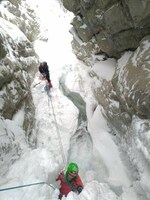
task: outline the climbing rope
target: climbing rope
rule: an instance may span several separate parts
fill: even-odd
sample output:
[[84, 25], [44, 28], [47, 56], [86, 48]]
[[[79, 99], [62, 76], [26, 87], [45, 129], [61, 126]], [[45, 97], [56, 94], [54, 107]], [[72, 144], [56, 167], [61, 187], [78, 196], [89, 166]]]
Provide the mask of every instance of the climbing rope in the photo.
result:
[[54, 189], [56, 189], [53, 185], [49, 184], [48, 184], [45, 182], [38, 182], [36, 183], [29, 184], [23, 185], [21, 185], [13, 187], [4, 188], [0, 188], [0, 192], [3, 191], [16, 189], [20, 188], [33, 186], [36, 185], [46, 184], [47, 185]]
[[59, 140], [59, 144], [62, 156], [63, 160], [64, 168], [66, 165], [66, 160], [64, 152], [62, 143], [61, 138], [60, 132], [58, 127], [58, 123], [57, 122], [55, 113], [53, 104], [50, 93], [49, 94], [50, 89], [48, 90], [47, 86], [45, 86], [45, 90], [48, 96], [48, 106], [50, 106], [49, 103], [49, 99], [51, 104], [51, 105], [54, 118], [56, 128], [57, 134]]
[[56, 118], [56, 117], [53, 105], [51, 97], [49, 97], [51, 104], [53, 114], [55, 122], [55, 124], [56, 128], [59, 141], [59, 143], [61, 150], [63, 160], [64, 166], [65, 168], [66, 164], [66, 160], [64, 152], [62, 143], [60, 134], [57, 121]]

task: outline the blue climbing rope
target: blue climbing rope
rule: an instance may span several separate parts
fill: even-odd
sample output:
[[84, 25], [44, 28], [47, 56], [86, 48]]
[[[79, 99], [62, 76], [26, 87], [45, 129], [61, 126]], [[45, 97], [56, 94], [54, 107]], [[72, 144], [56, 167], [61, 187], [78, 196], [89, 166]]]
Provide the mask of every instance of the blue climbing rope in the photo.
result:
[[4, 188], [0, 188], [0, 192], [3, 191], [16, 189], [20, 188], [33, 186], [36, 185], [46, 184], [54, 189], [55, 189], [55, 187], [51, 185], [46, 183], [47, 182], [39, 182], [35, 183], [23, 185], [21, 185], [13, 187]]

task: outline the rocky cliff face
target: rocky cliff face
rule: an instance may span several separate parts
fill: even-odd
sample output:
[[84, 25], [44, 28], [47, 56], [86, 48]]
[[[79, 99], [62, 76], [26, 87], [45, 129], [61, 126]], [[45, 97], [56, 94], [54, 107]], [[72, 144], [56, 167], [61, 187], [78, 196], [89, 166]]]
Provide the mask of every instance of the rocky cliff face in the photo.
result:
[[75, 14], [75, 16], [72, 22], [73, 28], [71, 31], [74, 37], [72, 43], [73, 48], [76, 55], [79, 59], [86, 61], [90, 54], [98, 54], [101, 52], [103, 52], [110, 57], [114, 57], [119, 58], [122, 52], [126, 50], [133, 50], [137, 48], [142, 38], [150, 32], [150, 2], [147, 0], [139, 0], [135, 1], [131, 0], [85, 0], [63, 0], [64, 7]]
[[105, 113], [109, 122], [121, 132], [125, 134], [127, 129], [123, 129], [124, 125], [129, 126], [132, 120], [132, 117], [135, 115], [143, 119], [150, 119], [150, 112], [149, 114], [150, 106], [149, 102], [150, 98], [150, 84], [149, 86], [150, 80], [150, 65], [149, 61], [150, 57], [149, 53], [150, 51], [150, 36], [146, 36], [140, 43], [140, 45], [135, 52], [130, 53], [128, 58], [126, 58], [126, 62], [123, 66], [119, 66], [119, 59], [118, 61], [118, 65], [116, 68], [115, 73], [112, 80], [108, 83], [105, 79], [103, 82], [103, 86], [95, 91], [96, 96], [99, 102], [105, 109]]
[[[3, 174], [7, 169], [18, 157], [21, 152], [21, 149], [19, 143], [19, 137], [28, 142], [31, 134], [34, 126], [34, 117], [35, 109], [33, 104], [32, 97], [30, 89], [31, 82], [33, 78], [35, 71], [37, 70], [38, 58], [33, 48], [32, 43], [38, 33], [38, 24], [35, 22], [33, 10], [27, 9], [24, 2], [20, 1], [2, 1], [0, 4], [1, 13], [0, 14], [0, 130], [1, 134], [0, 147], [0, 169]], [[21, 114], [20, 123], [18, 128], [14, 122], [17, 115], [18, 117], [20, 112]], [[12, 128], [11, 130], [7, 127], [10, 127], [10, 123]], [[7, 158], [11, 156], [11, 160]]]
[[[150, 1], [144, 0], [139, 0], [135, 1], [129, 0], [116, 0], [110, 1], [96, 0], [87, 1], [83, 0], [73, 1], [63, 0], [64, 7], [75, 14], [75, 16], [72, 22], [73, 27], [70, 32], [74, 35], [72, 43], [75, 52], [78, 58], [88, 63], [89, 59], [95, 54], [99, 54], [101, 51], [110, 57], [119, 58], [127, 50], [132, 50], [130, 57], [126, 59], [124, 66], [119, 66], [119, 59], [114, 76], [111, 82], [104, 81], [102, 88], [98, 88], [95, 93], [100, 104], [102, 104], [105, 109], [106, 114], [111, 123], [117, 121], [131, 122], [132, 116], [135, 115], [145, 119], [149, 119], [150, 115], [149, 111], [150, 107], [149, 103], [150, 95], [150, 61], [149, 63], [150, 57], [149, 53], [150, 51], [150, 8]], [[118, 102], [112, 106], [111, 102], [114, 102]], [[110, 116], [109, 112], [114, 113]], [[118, 127], [121, 129], [120, 123]], [[113, 116], [118, 116], [117, 119]], [[109, 98], [112, 101], [108, 101]]]
[[[87, 1], [83, 0], [73, 1], [63, 0], [64, 7], [75, 14], [75, 16], [72, 22], [73, 28], [69, 31], [74, 35], [72, 43], [74, 51], [78, 58], [88, 63], [90, 57], [95, 54], [104, 53], [110, 57], [119, 58], [127, 50], [132, 50], [130, 57], [126, 59], [124, 66], [119, 66], [119, 59], [112, 81], [108, 82], [105, 79], [102, 88], [97, 88], [95, 94], [99, 102], [104, 107], [107, 118], [114, 126], [118, 126], [118, 130], [122, 130], [121, 125], [123, 121], [126, 124], [131, 123], [133, 114], [145, 119], [150, 119], [149, 106], [150, 92], [149, 88], [150, 78], [150, 62], [149, 64], [150, 56], [149, 54], [150, 50], [150, 27], [150, 2], [146, 0], [139, 0], [135, 1], [129, 0], [121, 0], [123, 1], [115, 0], [104, 0], [96, 0]], [[116, 125], [116, 121], [121, 122]]]
[[[117, 64], [113, 78], [109, 81], [103, 80], [99, 87], [94, 91], [97, 101], [103, 107], [104, 113], [103, 113], [108, 122], [115, 137], [115, 141], [121, 149], [119, 150], [127, 155], [131, 165], [137, 173], [133, 175], [136, 182], [134, 186], [138, 193], [144, 197], [149, 199], [150, 190], [148, 189], [148, 185], [143, 186], [139, 184], [143, 177], [140, 162], [144, 162], [148, 166], [150, 166], [149, 158], [145, 155], [150, 155], [149, 148], [150, 118], [150, 37], [150, 1], [146, 0], [138, 0], [136, 1], [130, 0], [73, 0], [63, 0], [64, 7], [75, 14], [75, 16], [72, 22], [73, 27], [70, 31], [73, 35], [73, 39], [72, 43], [73, 49], [77, 57], [92, 67], [92, 56], [104, 53], [106, 57], [104, 58], [111, 57], [117, 59]], [[142, 144], [146, 148], [142, 150]], [[138, 127], [134, 125], [138, 123]]]

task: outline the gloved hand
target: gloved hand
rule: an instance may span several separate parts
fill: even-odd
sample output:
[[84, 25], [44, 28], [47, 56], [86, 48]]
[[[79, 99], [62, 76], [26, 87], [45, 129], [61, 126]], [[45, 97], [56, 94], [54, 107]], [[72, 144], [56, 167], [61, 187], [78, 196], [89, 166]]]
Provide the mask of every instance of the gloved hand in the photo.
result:
[[84, 189], [83, 188], [82, 186], [78, 186], [77, 189], [78, 193], [82, 193], [80, 192]]

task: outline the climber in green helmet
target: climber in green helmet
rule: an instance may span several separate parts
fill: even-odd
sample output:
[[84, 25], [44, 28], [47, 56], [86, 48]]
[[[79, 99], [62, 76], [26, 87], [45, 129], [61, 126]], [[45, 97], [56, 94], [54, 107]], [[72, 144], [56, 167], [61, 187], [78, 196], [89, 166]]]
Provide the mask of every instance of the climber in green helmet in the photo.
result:
[[70, 163], [66, 171], [67, 172], [63, 171], [59, 174], [57, 179], [55, 180], [60, 181], [60, 187], [59, 191], [60, 189], [59, 199], [61, 199], [63, 195], [66, 196], [67, 196], [70, 191], [73, 191], [78, 193], [78, 194], [82, 191], [83, 187], [83, 184], [78, 174], [79, 170], [78, 165], [75, 163]]

